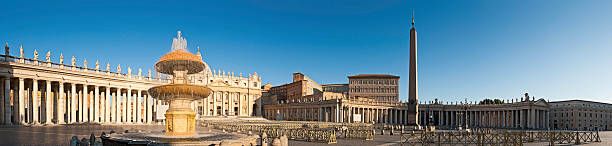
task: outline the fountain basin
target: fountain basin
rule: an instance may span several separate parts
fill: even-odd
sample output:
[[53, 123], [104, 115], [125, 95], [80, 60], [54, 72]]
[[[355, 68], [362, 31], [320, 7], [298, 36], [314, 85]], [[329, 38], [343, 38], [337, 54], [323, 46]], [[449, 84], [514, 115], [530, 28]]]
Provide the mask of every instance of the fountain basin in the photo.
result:
[[148, 91], [153, 97], [162, 100], [186, 99], [189, 99], [194, 100], [206, 98], [211, 93], [211, 89], [205, 86], [196, 85], [190, 84], [166, 84], [168, 85], [163, 85], [150, 88]]
[[250, 135], [227, 133], [199, 133], [195, 135], [189, 136], [166, 136], [161, 132], [154, 132], [150, 133], [117, 133], [105, 135], [101, 137], [104, 146], [113, 146], [154, 145], [178, 145], [180, 146], [205, 145], [256, 145], [257, 140], [258, 136], [254, 135], [248, 136]]

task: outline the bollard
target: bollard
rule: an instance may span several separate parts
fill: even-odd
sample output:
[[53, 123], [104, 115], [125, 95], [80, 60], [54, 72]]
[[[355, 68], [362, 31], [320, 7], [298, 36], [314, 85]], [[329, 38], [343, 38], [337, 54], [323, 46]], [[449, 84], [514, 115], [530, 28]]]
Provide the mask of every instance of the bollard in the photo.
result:
[[80, 142], [80, 146], [88, 146], [88, 140], [84, 138], [82, 138]]
[[280, 137], [281, 146], [289, 146], [288, 143], [288, 139], [286, 135], [284, 135]]
[[267, 146], [268, 145], [267, 141], [268, 137], [267, 139], [267, 134], [266, 133], [262, 131], [261, 138], [260, 143], [261, 141], [260, 145], [263, 146]]
[[273, 146], [281, 146], [281, 142], [279, 138], [274, 138], [274, 139], [271, 144]]
[[580, 140], [579, 136], [579, 132], [576, 132], [575, 140], [575, 144], [578, 145], [581, 143]]
[[90, 141], [89, 145], [94, 146], [94, 145], [96, 141], [95, 135], [92, 133], [91, 133], [90, 138], [89, 142]]
[[78, 136], [73, 136], [70, 141], [70, 146], [78, 146], [79, 142], [78, 138], [76, 137]]
[[381, 131], [381, 135], [384, 135], [385, 134], [385, 130], [383, 128]]
[[601, 142], [599, 134], [599, 130], [597, 130], [596, 133], [596, 142]]

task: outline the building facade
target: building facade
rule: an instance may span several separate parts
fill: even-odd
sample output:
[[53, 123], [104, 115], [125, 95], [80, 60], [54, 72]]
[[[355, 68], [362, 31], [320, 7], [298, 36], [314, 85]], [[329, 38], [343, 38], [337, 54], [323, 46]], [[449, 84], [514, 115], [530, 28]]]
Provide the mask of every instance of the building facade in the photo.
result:
[[323, 92], [314, 92], [293, 97], [286, 101], [282, 100], [284, 95], [291, 95], [283, 92], [288, 92], [295, 89], [287, 89], [288, 85], [296, 85], [304, 87], [290, 87], [297, 89], [317, 89], [319, 88], [306, 87], [310, 85], [304, 83], [300, 78], [306, 76], [300, 73], [295, 73], [301, 76], [294, 76], [294, 82], [279, 86], [271, 87], [270, 90], [264, 90], [264, 111], [263, 116], [268, 119], [277, 120], [304, 121], [342, 122], [347, 123], [361, 122], [372, 123], [382, 123], [402, 125], [409, 125], [408, 104], [399, 101], [391, 102], [385, 102], [377, 101], [373, 98], [367, 97], [351, 97], [347, 91], [353, 90], [349, 84], [340, 84], [322, 85]]
[[551, 114], [551, 120], [550, 118], [551, 127], [555, 129], [583, 130], [611, 130], [612, 124], [612, 104], [591, 101], [579, 100], [569, 100], [565, 101], [560, 101], [550, 102]]
[[[37, 50], [34, 51], [34, 58], [25, 58], [23, 48], [19, 47], [19, 56], [11, 56], [11, 50], [7, 44], [5, 48], [5, 55], [0, 56], [0, 93], [0, 123], [9, 125], [14, 124], [28, 125], [33, 124], [95, 123], [150, 123], [161, 117], [165, 111], [159, 109], [167, 104], [148, 95], [147, 90], [152, 87], [169, 83], [169, 80], [163, 78], [159, 75], [153, 77], [150, 69], [145, 75], [140, 68], [134, 72], [130, 67], [124, 68], [117, 64], [115, 71], [111, 71], [111, 65], [107, 63], [105, 68], [100, 68], [100, 64], [97, 60], [94, 67], [88, 66], [87, 60], [83, 60], [83, 66], [76, 66], [77, 59], [73, 56], [70, 61], [70, 65], [65, 64], [63, 54], [60, 53], [58, 60], [54, 62], [51, 58], [51, 52], [47, 52], [44, 59], [40, 59]], [[202, 85], [206, 85], [214, 91], [209, 97], [192, 103], [192, 108], [197, 111], [198, 116], [219, 116], [223, 115], [260, 116], [262, 107], [260, 99], [261, 95], [261, 77], [256, 73], [250, 74], [246, 77], [242, 77], [242, 72], [236, 76], [233, 72], [211, 71], [207, 64], [206, 69], [200, 73], [189, 76], [192, 83]], [[173, 41], [184, 40], [179, 33], [178, 37]], [[198, 48], [197, 55], [201, 56]]]
[[360, 75], [348, 76], [349, 82], [348, 86], [349, 88], [349, 97], [368, 97], [373, 99], [379, 102], [395, 102], [399, 101], [399, 76], [379, 74], [362, 74]]
[[322, 86], [306, 76], [301, 73], [293, 73], [293, 82], [286, 84], [271, 87], [267, 92], [271, 94], [277, 95], [278, 100], [282, 102], [288, 102], [297, 101], [304, 97], [304, 96], [322, 93]]

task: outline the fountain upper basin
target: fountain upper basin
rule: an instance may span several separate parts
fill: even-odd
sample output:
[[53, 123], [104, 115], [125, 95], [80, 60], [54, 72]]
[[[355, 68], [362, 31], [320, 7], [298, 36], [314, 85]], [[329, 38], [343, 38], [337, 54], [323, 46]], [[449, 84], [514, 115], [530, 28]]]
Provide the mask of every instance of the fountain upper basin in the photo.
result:
[[190, 84], [167, 84], [169, 85], [164, 85], [153, 87], [148, 90], [149, 94], [150, 94], [154, 97], [161, 100], [184, 99], [190, 99], [194, 100], [201, 99], [205, 98], [209, 96], [211, 92], [211, 89], [205, 86], [196, 85]]

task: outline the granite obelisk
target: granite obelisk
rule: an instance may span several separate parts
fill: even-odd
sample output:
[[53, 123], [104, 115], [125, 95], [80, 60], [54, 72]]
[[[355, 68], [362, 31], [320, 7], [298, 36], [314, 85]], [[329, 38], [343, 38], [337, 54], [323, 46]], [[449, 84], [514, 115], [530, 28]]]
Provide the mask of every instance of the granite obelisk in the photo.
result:
[[409, 72], [409, 100], [408, 107], [409, 109], [407, 126], [416, 126], [413, 128], [420, 128], [418, 120], [419, 119], [418, 114], [418, 101], [417, 68], [417, 39], [416, 37], [417, 35], [415, 27], [414, 17], [414, 13], [413, 11], [412, 18], [412, 27], [410, 30], [410, 39]]

